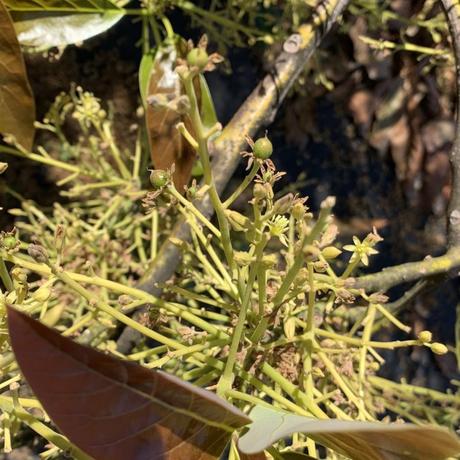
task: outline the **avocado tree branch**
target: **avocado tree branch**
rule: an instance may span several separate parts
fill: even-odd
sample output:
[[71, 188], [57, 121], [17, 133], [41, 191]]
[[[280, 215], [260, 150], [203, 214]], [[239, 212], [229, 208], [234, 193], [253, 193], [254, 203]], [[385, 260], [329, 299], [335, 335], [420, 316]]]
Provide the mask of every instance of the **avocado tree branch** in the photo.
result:
[[348, 282], [349, 286], [356, 288], [362, 288], [368, 291], [385, 291], [394, 286], [404, 283], [415, 281], [422, 278], [432, 277], [433, 275], [446, 274], [451, 271], [455, 271], [456, 277], [460, 268], [460, 248], [453, 248], [443, 255], [438, 257], [428, 257], [421, 261], [402, 264], [386, 268], [380, 272], [351, 279]]
[[[240, 108], [211, 147], [213, 177], [217, 190], [221, 194], [235, 170], [240, 160], [240, 152], [245, 149], [244, 133], [252, 137], [263, 127], [268, 125], [274, 118], [288, 92], [325, 36], [336, 22], [348, 4], [350, 0], [324, 0], [318, 7], [309, 24], [302, 25], [296, 34], [288, 39], [289, 46], [284, 46], [284, 50], [275, 61], [272, 71], [260, 82]], [[180, 250], [168, 240], [162, 245], [157, 256], [141, 280], [139, 287], [156, 296], [162, 292], [158, 285], [169, 279], [174, 273], [181, 258]], [[118, 344], [120, 351], [128, 350], [138, 339], [134, 330], [126, 329], [120, 337]], [[189, 227], [184, 220], [180, 220], [174, 227], [171, 237], [186, 241], [191, 237]], [[204, 215], [211, 216], [214, 211], [208, 198], [196, 204]]]

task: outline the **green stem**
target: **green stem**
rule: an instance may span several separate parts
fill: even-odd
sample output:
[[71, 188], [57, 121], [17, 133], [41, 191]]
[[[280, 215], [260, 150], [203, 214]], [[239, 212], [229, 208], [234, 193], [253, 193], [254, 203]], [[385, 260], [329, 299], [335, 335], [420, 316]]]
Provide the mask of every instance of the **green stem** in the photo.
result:
[[274, 308], [278, 307], [283, 303], [284, 299], [290, 288], [297, 274], [303, 266], [305, 257], [303, 253], [303, 248], [313, 242], [322, 232], [326, 224], [331, 211], [331, 206], [326, 206], [321, 208], [318, 219], [310, 233], [304, 236], [297, 255], [295, 255], [293, 264], [289, 269], [280, 286], [277, 293], [273, 299]]
[[258, 292], [258, 297], [259, 317], [262, 319], [265, 313], [265, 308], [267, 301], [267, 294], [266, 290], [267, 284], [267, 269], [263, 264], [259, 264], [257, 272]]
[[189, 201], [180, 194], [173, 185], [168, 187], [168, 191], [172, 194], [174, 198], [178, 200], [180, 204], [182, 204], [186, 210], [187, 210], [195, 217], [204, 225], [219, 239], [221, 238], [221, 233], [199, 210]]
[[368, 346], [365, 344], [371, 341], [373, 324], [375, 319], [376, 312], [376, 308], [375, 304], [370, 304], [368, 310], [365, 320], [365, 324], [362, 337], [362, 344], [360, 349], [359, 370], [358, 376], [359, 384], [359, 396], [361, 400], [361, 404], [359, 410], [359, 414], [361, 419], [365, 419], [364, 412], [365, 408], [364, 397], [365, 399], [364, 388], [366, 376], [366, 362], [368, 350]]
[[260, 163], [256, 160], [253, 164], [250, 172], [246, 175], [244, 179], [232, 194], [226, 199], [222, 206], [226, 209], [229, 208], [234, 201], [242, 194], [251, 183], [256, 175], [260, 168]]
[[263, 251], [267, 242], [267, 236], [263, 235], [262, 240], [256, 245], [255, 256], [256, 260], [250, 268], [248, 279], [242, 302], [237, 324], [234, 330], [231, 344], [224, 371], [222, 376], [218, 383], [217, 392], [218, 395], [225, 397], [228, 390], [231, 389], [234, 377], [233, 372], [237, 357], [238, 349], [241, 342], [245, 326], [247, 313], [250, 303], [256, 277], [258, 265], [260, 264], [263, 255]]
[[111, 153], [119, 170], [119, 171], [123, 178], [128, 180], [132, 177], [121, 157], [121, 154], [117, 146], [112, 134], [110, 127], [110, 123], [104, 123], [102, 127], [102, 131], [100, 131], [101, 138], [109, 144]]
[[208, 146], [208, 139], [206, 135], [206, 131], [201, 118], [193, 82], [194, 75], [188, 75], [184, 80], [184, 86], [190, 102], [190, 112], [193, 125], [198, 143], [198, 152], [203, 168], [203, 173], [205, 182], [209, 187], [209, 195], [217, 217], [221, 234], [221, 239], [226, 259], [232, 273], [236, 273], [236, 266], [233, 254], [233, 249], [231, 244], [230, 227], [226, 216], [225, 215], [225, 210], [219, 197], [212, 175]]
[[[407, 340], [401, 341], [397, 340], [397, 341], [382, 342], [374, 341], [369, 341], [364, 344], [368, 347], [386, 349], [392, 349], [410, 346], [419, 346], [423, 344], [418, 340]], [[363, 345], [362, 339], [350, 337], [322, 329], [316, 329], [316, 335], [333, 339], [350, 345], [355, 347]], [[309, 334], [303, 334], [290, 339], [282, 338], [263, 347], [268, 350], [287, 345], [288, 344], [298, 342], [302, 342], [309, 339]], [[299, 324], [306, 324], [298, 319]]]
[[150, 261], [154, 260], [157, 254], [158, 250], [158, 210], [154, 208], [151, 212], [151, 222], [150, 245]]
[[97, 174], [82, 170], [77, 166], [67, 163], [56, 160], [50, 157], [46, 157], [41, 155], [30, 152], [25, 153], [13, 148], [5, 146], [0, 146], [0, 153], [3, 153], [19, 157], [28, 159], [44, 164], [55, 167], [72, 172], [92, 177], [97, 178]]
[[372, 416], [363, 408], [358, 397], [354, 393], [340, 373], [337, 370], [334, 364], [327, 356], [324, 352], [318, 350], [318, 356], [324, 364], [324, 365], [329, 372], [336, 383], [341, 390], [348, 399], [350, 403], [354, 404], [357, 408], [362, 414], [365, 419], [369, 420], [373, 420]]
[[314, 311], [316, 294], [314, 280], [313, 262], [309, 262], [307, 266], [308, 268], [309, 289], [308, 296], [308, 303], [307, 318], [305, 330], [305, 334], [308, 338], [305, 343], [305, 349], [303, 367], [305, 378], [305, 392], [309, 400], [310, 405], [314, 403], [313, 396], [313, 389], [314, 385], [312, 372], [314, 343], [315, 332], [314, 321]]

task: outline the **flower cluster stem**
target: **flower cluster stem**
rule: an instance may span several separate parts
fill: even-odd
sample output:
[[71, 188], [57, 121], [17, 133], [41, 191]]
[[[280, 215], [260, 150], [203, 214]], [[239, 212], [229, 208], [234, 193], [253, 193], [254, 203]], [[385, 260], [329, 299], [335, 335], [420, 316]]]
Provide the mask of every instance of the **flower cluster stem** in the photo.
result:
[[236, 267], [233, 255], [233, 249], [231, 244], [230, 227], [227, 219], [225, 215], [225, 209], [221, 201], [213, 179], [212, 174], [208, 144], [208, 139], [205, 127], [201, 118], [194, 86], [193, 81], [193, 73], [184, 77], [184, 84], [186, 92], [190, 102], [190, 114], [198, 146], [198, 152], [203, 168], [203, 174], [205, 183], [209, 186], [209, 196], [216, 214], [221, 234], [221, 239], [226, 259], [232, 273], [236, 274]]

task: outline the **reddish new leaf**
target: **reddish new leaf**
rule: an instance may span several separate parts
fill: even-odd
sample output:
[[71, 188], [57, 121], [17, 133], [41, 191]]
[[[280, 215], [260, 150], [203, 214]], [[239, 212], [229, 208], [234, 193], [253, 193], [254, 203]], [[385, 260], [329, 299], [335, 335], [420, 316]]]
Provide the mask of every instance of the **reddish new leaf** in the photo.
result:
[[74, 342], [15, 309], [8, 307], [8, 324], [11, 343], [18, 363], [26, 379], [48, 414], [61, 431], [76, 445], [97, 460], [210, 460], [219, 456], [234, 430], [249, 423], [250, 419], [240, 411], [212, 393], [194, 386], [175, 377], [159, 371], [152, 371], [130, 362], [120, 360]]
[[152, 65], [147, 89], [148, 101], [145, 110], [145, 114], [150, 151], [153, 165], [157, 169], [169, 169], [174, 164], [175, 170], [173, 176], [175, 186], [181, 193], [191, 177], [191, 172], [197, 156], [195, 151], [179, 132], [176, 127], [179, 122], [183, 122], [189, 131], [193, 132], [189, 117], [182, 114], [177, 109], [176, 101], [183, 93], [183, 88], [179, 76], [175, 70], [177, 51], [174, 45], [162, 46], [156, 53]]
[[21, 145], [30, 150], [32, 146], [34, 135], [35, 105], [31, 89], [28, 80], [23, 57], [16, 35], [12, 20], [2, 1], [0, 0], [0, 133], [13, 135]]

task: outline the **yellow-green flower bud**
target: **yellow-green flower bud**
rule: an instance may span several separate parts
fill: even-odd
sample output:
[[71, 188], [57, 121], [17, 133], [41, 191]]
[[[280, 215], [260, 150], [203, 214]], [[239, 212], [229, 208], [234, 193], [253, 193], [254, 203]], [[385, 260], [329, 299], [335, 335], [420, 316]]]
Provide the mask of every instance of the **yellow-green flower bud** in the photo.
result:
[[339, 256], [342, 252], [342, 251], [337, 248], [333, 246], [328, 246], [322, 250], [322, 254], [325, 259], [333, 259]]
[[302, 251], [304, 255], [309, 261], [313, 261], [317, 259], [319, 254], [320, 254], [320, 250], [315, 246], [311, 245], [307, 245], [302, 248]]
[[313, 376], [319, 378], [324, 378], [325, 376], [325, 375], [321, 368], [315, 366], [315, 367], [312, 368], [312, 372], [311, 370]]
[[330, 265], [326, 262], [320, 261], [315, 261], [313, 264], [315, 272], [322, 273], [326, 272], [329, 266]]
[[263, 185], [259, 183], [257, 183], [254, 185], [253, 192], [254, 198], [257, 200], [261, 200], [267, 198], [267, 191]]
[[294, 218], [294, 219], [299, 220], [303, 219], [306, 213], [306, 211], [305, 207], [302, 203], [298, 202], [294, 204], [294, 205], [292, 208], [291, 213]]
[[235, 251], [234, 254], [234, 259], [237, 264], [241, 266], [247, 266], [253, 261], [253, 257], [248, 253], [243, 251]]
[[448, 348], [443, 344], [436, 342], [432, 344], [431, 347], [432, 352], [438, 355], [443, 355], [447, 353], [448, 352]]
[[378, 362], [374, 361], [369, 364], [369, 367], [371, 370], [376, 372], [377, 371], [380, 369], [380, 364]]
[[289, 317], [286, 321], [285, 320], [283, 325], [284, 333], [287, 339], [291, 339], [294, 338], [295, 334], [296, 326], [296, 318], [292, 316], [293, 317]]
[[275, 254], [268, 254], [263, 256], [261, 262], [264, 267], [268, 269], [270, 269], [277, 265], [278, 261], [278, 256]]
[[284, 196], [276, 201], [275, 202], [273, 206], [273, 212], [277, 214], [283, 214], [287, 213], [290, 209], [291, 208], [294, 197], [293, 193], [288, 193], [288, 194]]
[[43, 286], [42, 286], [33, 293], [32, 296], [36, 301], [40, 302], [44, 302], [49, 299], [51, 295], [51, 291], [49, 287]]
[[225, 213], [232, 227], [235, 231], [244, 231], [248, 229], [250, 225], [249, 226], [250, 222], [248, 218], [237, 212], [232, 210], [226, 210]]
[[27, 274], [25, 270], [19, 267], [16, 267], [11, 270], [11, 276], [13, 280], [21, 284], [23, 284], [27, 283]]
[[418, 340], [423, 343], [430, 343], [432, 339], [432, 334], [431, 332], [427, 330], [422, 330], [418, 335]]

